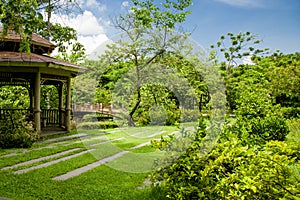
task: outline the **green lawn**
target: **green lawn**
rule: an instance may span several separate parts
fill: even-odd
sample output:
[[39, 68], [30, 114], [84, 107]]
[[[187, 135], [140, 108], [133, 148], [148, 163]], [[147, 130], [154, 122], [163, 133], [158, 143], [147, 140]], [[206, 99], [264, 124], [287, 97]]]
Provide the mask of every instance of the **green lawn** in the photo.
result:
[[[41, 142], [36, 144], [30, 149], [22, 149], [0, 150], [0, 169], [27, 161], [71, 150], [63, 155], [59, 155], [53, 158], [38, 160], [36, 162], [6, 170], [0, 170], [0, 197], [24, 200], [31, 199], [120, 199], [164, 199], [164, 192], [157, 188], [147, 187], [144, 183], [152, 169], [154, 159], [159, 158], [162, 153], [154, 149], [145, 143], [156, 138], [178, 131], [177, 127], [144, 127], [140, 128], [134, 128], [102, 130], [78, 130], [78, 133], [83, 133], [87, 136], [80, 138], [74, 138], [56, 141], [45, 139]], [[115, 159], [72, 178], [62, 181], [53, 180], [52, 178], [69, 172], [97, 161], [119, 153], [120, 152], [126, 152], [126, 154]], [[91, 149], [91, 153], [82, 153], [81, 155], [44, 167], [32, 170], [25, 173], [15, 174], [16, 171], [32, 167], [36, 167], [43, 164], [77, 154]]]

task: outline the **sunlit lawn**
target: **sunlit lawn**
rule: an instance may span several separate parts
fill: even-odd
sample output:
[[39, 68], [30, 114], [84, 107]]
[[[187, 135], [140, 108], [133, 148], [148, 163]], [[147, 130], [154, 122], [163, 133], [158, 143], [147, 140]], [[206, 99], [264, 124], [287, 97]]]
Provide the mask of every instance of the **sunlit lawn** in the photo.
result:
[[[36, 144], [26, 152], [22, 149], [4, 150], [0, 150], [0, 168], [1, 168], [37, 158], [76, 148], [81, 148], [82, 150], [94, 148], [93, 153], [88, 153], [42, 168], [30, 171], [23, 174], [13, 174], [14, 171], [43, 163], [60, 158], [60, 157], [42, 161], [36, 163], [7, 170], [0, 170], [0, 197], [24, 200], [25, 199], [128, 199], [164, 199], [164, 193], [143, 184], [151, 171], [151, 159], [155, 159], [159, 153], [153, 148], [148, 145], [135, 149], [130, 148], [146, 142], [153, 138], [159, 138], [163, 135], [173, 133], [179, 129], [175, 127], [145, 127], [143, 128], [132, 128], [108, 130], [91, 130], [87, 131], [79, 130], [78, 133], [86, 133], [89, 137], [78, 139], [55, 142], [43, 143]], [[112, 161], [107, 164], [99, 166], [78, 176], [62, 181], [51, 180], [54, 177], [63, 174], [78, 168], [110, 156], [121, 151], [130, 151], [129, 153]], [[90, 145], [103, 142], [108, 140], [116, 140], [91, 147]], [[4, 156], [16, 152], [18, 155]], [[75, 154], [79, 152], [79, 150], [73, 152], [67, 155]], [[161, 132], [161, 135], [154, 136], [155, 134]], [[95, 138], [92, 141], [90, 137]], [[125, 138], [121, 140], [114, 139]]]

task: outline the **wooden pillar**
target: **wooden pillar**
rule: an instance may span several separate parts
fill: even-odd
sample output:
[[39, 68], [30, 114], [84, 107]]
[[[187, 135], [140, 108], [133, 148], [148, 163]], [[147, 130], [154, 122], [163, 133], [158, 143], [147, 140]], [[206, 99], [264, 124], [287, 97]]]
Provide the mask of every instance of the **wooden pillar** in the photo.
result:
[[41, 76], [40, 72], [37, 72], [34, 81], [34, 86], [33, 90], [34, 94], [33, 110], [34, 116], [34, 122], [36, 131], [39, 133], [41, 132], [41, 111], [40, 107], [41, 91]]
[[59, 109], [58, 107], [59, 113], [59, 125], [61, 128], [64, 124], [63, 125], [64, 121], [64, 114], [63, 116], [64, 111], [63, 96], [63, 83], [59, 83], [59, 85], [57, 89], [58, 89], [59, 99]]
[[68, 78], [66, 86], [66, 115], [65, 122], [66, 130], [69, 131], [70, 131], [71, 127], [71, 78]]
[[34, 120], [34, 111], [33, 113], [34, 109], [34, 83], [35, 85], [34, 80], [31, 80], [30, 83], [29, 95], [30, 97], [30, 108], [29, 106], [30, 110], [30, 120]]

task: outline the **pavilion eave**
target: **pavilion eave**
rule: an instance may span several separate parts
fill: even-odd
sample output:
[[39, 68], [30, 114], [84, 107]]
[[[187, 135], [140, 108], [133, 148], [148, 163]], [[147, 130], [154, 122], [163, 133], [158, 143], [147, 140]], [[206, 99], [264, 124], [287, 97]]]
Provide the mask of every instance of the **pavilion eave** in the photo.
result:
[[[83, 72], [87, 69], [84, 67], [70, 63], [54, 58], [44, 55], [40, 55], [32, 53], [28, 54], [29, 53], [19, 52], [0, 52], [0, 66], [7, 67], [21, 67], [25, 70], [27, 71], [27, 69], [32, 68], [38, 68], [41, 70], [46, 69], [50, 69], [63, 71], [71, 73], [71, 74]], [[2, 68], [1, 71], [4, 71], [9, 70], [8, 68]]]

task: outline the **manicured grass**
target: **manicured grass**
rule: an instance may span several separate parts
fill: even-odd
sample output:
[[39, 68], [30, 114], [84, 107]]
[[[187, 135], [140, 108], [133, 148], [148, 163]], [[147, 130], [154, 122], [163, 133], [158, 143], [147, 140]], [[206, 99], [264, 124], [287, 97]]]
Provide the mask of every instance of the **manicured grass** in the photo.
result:
[[[74, 138], [63, 141], [53, 141], [48, 143], [42, 142], [27, 150], [22, 149], [0, 150], [0, 168], [17, 164], [26, 161], [54, 154], [75, 148], [80, 149], [66, 155], [7, 170], [0, 170], [0, 197], [5, 197], [18, 200], [37, 199], [109, 199], [149, 200], [153, 199], [166, 199], [164, 190], [160, 187], [146, 187], [144, 183], [153, 168], [153, 161], [162, 154], [149, 145], [134, 149], [131, 148], [157, 138], [172, 133], [179, 129], [175, 127], [142, 127], [140, 128], [134, 128], [102, 130], [78, 130], [78, 133], [85, 133], [89, 135], [80, 139]], [[79, 175], [64, 181], [57, 181], [52, 178], [66, 173], [115, 154], [122, 151], [130, 151], [130, 152], [103, 165], [101, 165]], [[34, 166], [87, 150], [88, 149], [95, 149], [91, 153], [87, 153], [43, 168], [37, 169], [21, 174], [13, 174], [14, 171]], [[10, 153], [15, 153], [18, 155], [4, 156]], [[42, 139], [44, 140], [57, 137], [52, 136]], [[116, 141], [103, 143], [108, 140]], [[123, 138], [122, 140], [116, 140], [114, 139]], [[161, 132], [161, 135], [154, 134]], [[92, 145], [97, 143], [102, 143], [97, 145]]]

